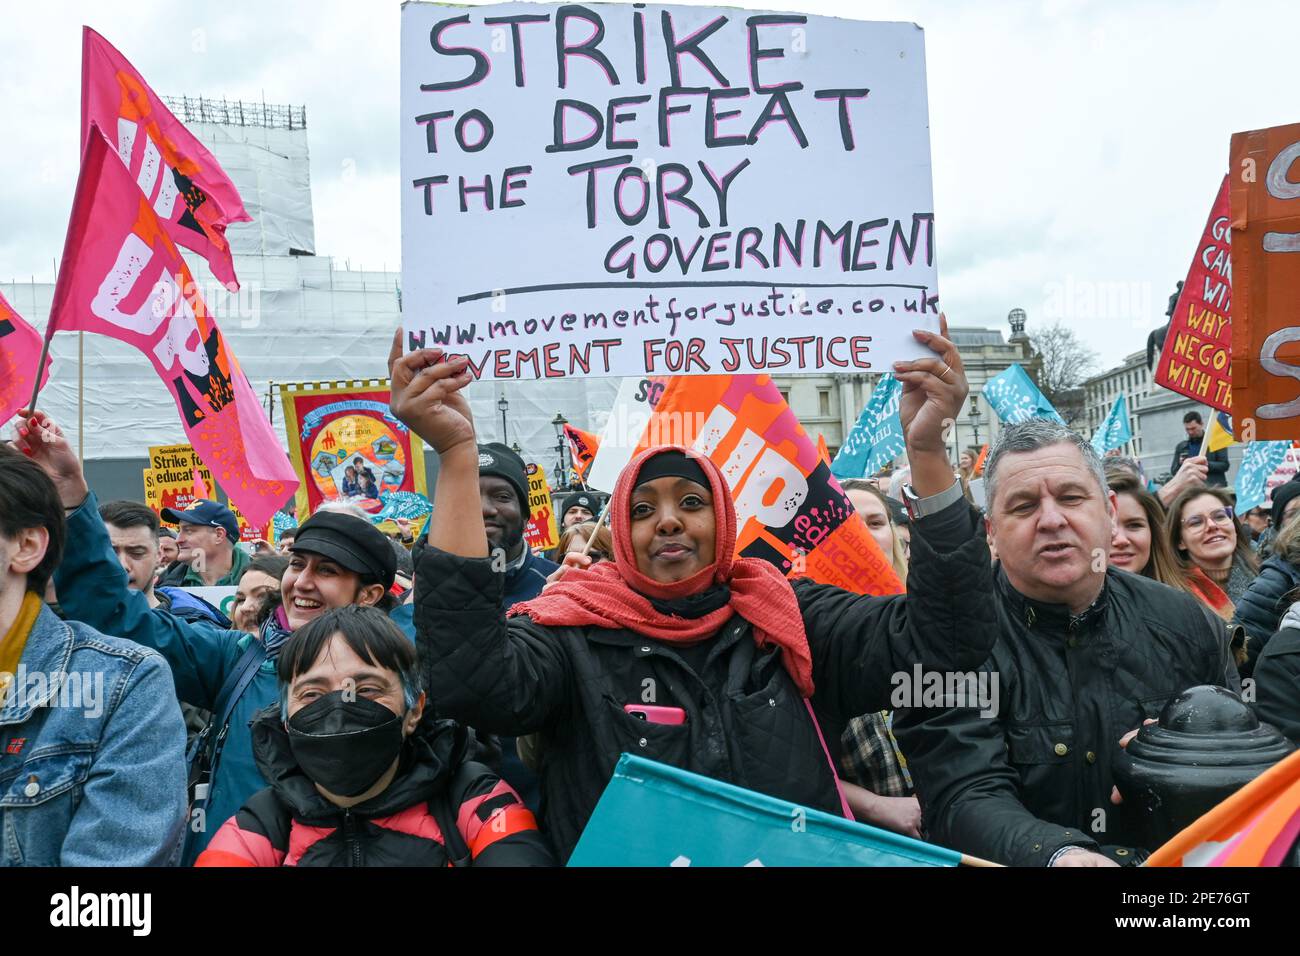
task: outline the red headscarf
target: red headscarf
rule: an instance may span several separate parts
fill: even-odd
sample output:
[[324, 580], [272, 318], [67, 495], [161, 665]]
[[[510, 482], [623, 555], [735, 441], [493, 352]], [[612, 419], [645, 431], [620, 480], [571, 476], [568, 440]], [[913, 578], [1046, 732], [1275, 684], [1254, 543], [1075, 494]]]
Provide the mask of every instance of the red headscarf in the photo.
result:
[[[587, 569], [571, 569], [537, 598], [511, 607], [509, 615], [527, 614], [534, 622], [547, 626], [589, 626], [612, 629], [627, 629], [644, 636], [673, 643], [692, 644], [711, 637], [736, 613], [750, 623], [756, 644], [781, 646], [784, 665], [805, 698], [813, 694], [811, 655], [799, 606], [789, 582], [776, 567], [763, 559], [735, 557], [737, 525], [733, 499], [718, 467], [708, 457], [679, 446], [661, 446], [639, 453], [620, 474], [609, 507], [616, 562], [600, 562]], [[658, 582], [638, 571], [631, 538], [630, 500], [643, 464], [651, 458], [667, 451], [680, 451], [700, 466], [709, 482], [716, 524], [714, 563], [689, 578], [670, 584]], [[647, 599], [674, 600], [701, 592], [716, 584], [726, 584], [730, 590], [730, 603], [701, 617], [690, 619], [662, 613]]]

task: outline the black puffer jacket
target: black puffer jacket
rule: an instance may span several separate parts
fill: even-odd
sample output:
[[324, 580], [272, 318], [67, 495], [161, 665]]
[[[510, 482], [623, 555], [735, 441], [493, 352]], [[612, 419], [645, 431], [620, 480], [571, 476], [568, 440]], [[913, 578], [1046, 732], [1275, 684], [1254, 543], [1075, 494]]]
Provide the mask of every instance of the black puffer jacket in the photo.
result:
[[[758, 649], [749, 622], [733, 617], [709, 642], [685, 650], [623, 630], [543, 627], [522, 616], [505, 620], [500, 604], [502, 579], [487, 559], [463, 559], [429, 548], [417, 568], [415, 624], [426, 684], [442, 712], [488, 732], [506, 735], [541, 734], [542, 825], [562, 859], [568, 859], [622, 752], [632, 753], [830, 812], [840, 811], [832, 773], [808, 709], [782, 664], [779, 648]], [[908, 596], [872, 598], [802, 581], [795, 585], [812, 652], [816, 710], [832, 724], [889, 706], [892, 674], [909, 671], [917, 660], [940, 670], [973, 668], [985, 659], [996, 637], [990, 558], [971, 506], [961, 501], [915, 524]], [[625, 705], [642, 703], [682, 708], [687, 718], [683, 725], [648, 723], [625, 712]]]
[[404, 743], [397, 774], [383, 793], [345, 810], [323, 798], [295, 761], [277, 704], [260, 711], [250, 725], [258, 768], [270, 786], [254, 794], [235, 816], [226, 821], [196, 861], [197, 866], [443, 866], [550, 866], [555, 862], [530, 813], [510, 788], [491, 769], [467, 759], [472, 747], [468, 733], [453, 722], [426, 717]]
[[1300, 585], [1300, 568], [1277, 554], [1264, 561], [1259, 573], [1237, 604], [1233, 623], [1242, 625], [1247, 633], [1246, 658], [1240, 669], [1242, 678], [1251, 676], [1260, 653], [1278, 628], [1279, 622], [1291, 603], [1283, 599], [1293, 589]]
[[996, 712], [984, 717], [975, 707], [896, 712], [894, 730], [918, 790], [930, 839], [942, 845], [1007, 865], [1047, 865], [1056, 850], [1067, 845], [1132, 847], [1121, 809], [1111, 804], [1112, 768], [1121, 736], [1160, 714], [1169, 697], [1200, 683], [1239, 687], [1229, 653], [1227, 628], [1194, 598], [1146, 578], [1110, 569], [1099, 599], [1085, 613], [1073, 618], [1065, 607], [1029, 601], [1013, 589], [999, 565], [996, 575], [1002, 634], [983, 670], [997, 694]]

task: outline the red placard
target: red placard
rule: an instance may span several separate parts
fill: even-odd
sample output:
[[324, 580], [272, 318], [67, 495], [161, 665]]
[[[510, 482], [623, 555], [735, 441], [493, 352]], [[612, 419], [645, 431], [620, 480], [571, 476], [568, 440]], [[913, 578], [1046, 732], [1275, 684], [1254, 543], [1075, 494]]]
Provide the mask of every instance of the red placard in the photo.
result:
[[1154, 376], [1156, 384], [1220, 410], [1231, 413], [1231, 297], [1232, 293], [1231, 222], [1229, 207], [1229, 183], [1226, 175], [1222, 182], [1177, 303]]

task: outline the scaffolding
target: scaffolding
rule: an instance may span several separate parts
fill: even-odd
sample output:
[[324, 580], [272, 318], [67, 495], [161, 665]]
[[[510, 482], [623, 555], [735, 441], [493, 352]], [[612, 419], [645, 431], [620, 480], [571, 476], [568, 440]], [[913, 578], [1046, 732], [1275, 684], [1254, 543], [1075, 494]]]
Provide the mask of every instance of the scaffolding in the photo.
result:
[[304, 130], [306, 126], [305, 106], [296, 107], [287, 105], [213, 99], [203, 97], [173, 96], [161, 96], [163, 102], [183, 123], [210, 123], [234, 126], [250, 126], [271, 129]]

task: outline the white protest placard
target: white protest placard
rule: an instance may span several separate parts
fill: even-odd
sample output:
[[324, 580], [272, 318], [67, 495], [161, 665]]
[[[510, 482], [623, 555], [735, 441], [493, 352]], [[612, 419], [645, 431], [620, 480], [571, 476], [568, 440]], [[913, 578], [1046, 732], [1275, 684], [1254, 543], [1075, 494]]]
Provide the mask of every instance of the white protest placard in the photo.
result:
[[403, 309], [407, 349], [436, 346], [467, 357], [479, 379], [887, 369], [891, 361], [926, 354], [909, 335], [913, 328], [939, 328], [923, 31], [916, 25], [681, 6], [506, 4], [474, 8], [407, 2], [401, 26], [401, 140]]

